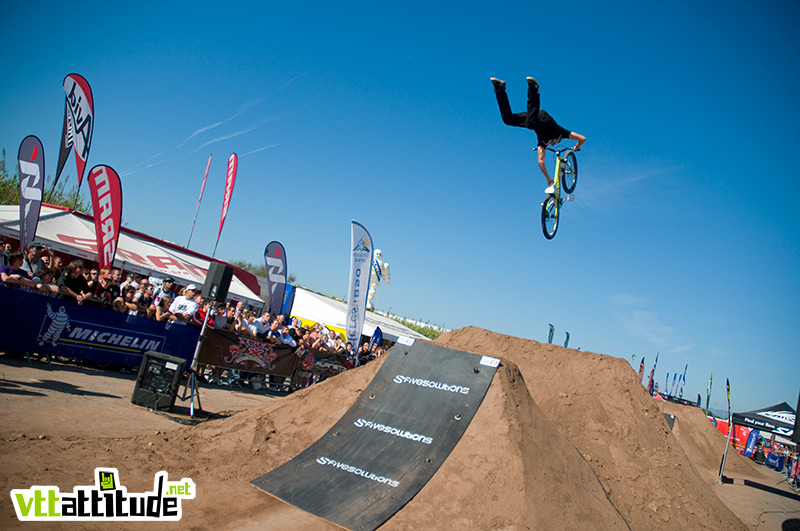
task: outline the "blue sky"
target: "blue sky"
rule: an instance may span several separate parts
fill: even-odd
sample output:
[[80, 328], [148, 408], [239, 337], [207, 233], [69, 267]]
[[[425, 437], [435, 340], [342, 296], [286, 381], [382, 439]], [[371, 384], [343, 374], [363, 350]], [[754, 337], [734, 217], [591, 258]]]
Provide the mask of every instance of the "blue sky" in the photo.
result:
[[[462, 2], [358, 2], [146, 4], [120, 7], [99, 3], [10, 3], [0, 18], [0, 143], [12, 168], [20, 140], [32, 133], [44, 141], [48, 175], [55, 171], [64, 104], [63, 76], [76, 71], [90, 82], [95, 96], [95, 129], [88, 165], [109, 164], [122, 175], [126, 226], [181, 244], [187, 243], [207, 157], [214, 155], [191, 249], [210, 254], [215, 243], [227, 157], [234, 151], [240, 156], [237, 184], [216, 257], [261, 263], [267, 242], [281, 240], [298, 283], [343, 298], [347, 288], [350, 219], [362, 221], [392, 267], [392, 285], [379, 287], [377, 308], [452, 328], [472, 325], [520, 337], [546, 340], [549, 322], [555, 324], [558, 344], [569, 330], [570, 346], [648, 363], [660, 352], [657, 382], [689, 364], [685, 396], [704, 395], [709, 373], [714, 372], [712, 407], [725, 408], [724, 378], [731, 378], [733, 409], [746, 410], [783, 401], [796, 404], [798, 389], [799, 210], [795, 204], [799, 186], [793, 155], [800, 144], [800, 106], [797, 101], [800, 6], [795, 2], [673, 2], [661, 5], [637, 2], [513, 2], [474, 7]], [[513, 110], [524, 111], [527, 75], [540, 80], [543, 106], [564, 126], [586, 135], [575, 201], [566, 205], [557, 237], [549, 242], [541, 234], [539, 215], [545, 181], [535, 164], [535, 134], [501, 123], [489, 76], [506, 79]], [[75, 183], [73, 159], [65, 169]]]

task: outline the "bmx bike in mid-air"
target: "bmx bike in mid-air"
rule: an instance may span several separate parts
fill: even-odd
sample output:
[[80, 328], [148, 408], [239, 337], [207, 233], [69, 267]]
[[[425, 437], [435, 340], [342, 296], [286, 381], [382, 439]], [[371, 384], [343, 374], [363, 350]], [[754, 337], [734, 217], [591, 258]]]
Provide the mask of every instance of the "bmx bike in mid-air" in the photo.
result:
[[[548, 146], [548, 150], [556, 153], [556, 164], [554, 178], [554, 192], [547, 195], [542, 204], [541, 222], [544, 235], [547, 239], [552, 239], [555, 235], [558, 228], [561, 208], [564, 202], [574, 200], [573, 192], [577, 183], [578, 172], [577, 159], [572, 148], [554, 149]], [[562, 190], [566, 195], [562, 198]]]

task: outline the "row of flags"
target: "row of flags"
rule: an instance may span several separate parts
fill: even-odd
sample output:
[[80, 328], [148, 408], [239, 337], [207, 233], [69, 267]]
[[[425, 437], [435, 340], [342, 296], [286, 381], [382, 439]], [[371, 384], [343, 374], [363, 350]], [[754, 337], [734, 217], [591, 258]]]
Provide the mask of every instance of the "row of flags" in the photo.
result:
[[[57, 168], [52, 186], [54, 190], [70, 155], [74, 153], [79, 191], [84, 177], [90, 150], [95, 120], [94, 98], [89, 83], [81, 75], [73, 73], [66, 76], [62, 85], [65, 95], [65, 107]], [[119, 238], [122, 215], [122, 188], [119, 174], [108, 165], [96, 165], [87, 174], [94, 217], [97, 247], [97, 261], [100, 268], [112, 267]], [[368, 230], [359, 222], [351, 220], [351, 254], [346, 323], [346, 332], [355, 352], [358, 347], [365, 318], [371, 269], [374, 261], [374, 245]], [[22, 141], [18, 154], [20, 182], [20, 247], [23, 251], [34, 240], [41, 210], [45, 176], [45, 161], [43, 144], [36, 136], [30, 135]], [[287, 266], [285, 249], [280, 242], [274, 241], [268, 244], [264, 252], [270, 296], [269, 312], [273, 314], [283, 313], [285, 302]], [[222, 210], [212, 258], [216, 252], [230, 205], [238, 169], [238, 156], [233, 152], [228, 160]], [[206, 184], [212, 156], [209, 154], [187, 248], [190, 244]], [[373, 337], [373, 341], [383, 340], [379, 328]]]
[[[80, 74], [72, 73], [65, 77], [62, 85], [65, 95], [65, 107], [57, 168], [50, 192], [54, 191], [71, 152], [75, 159], [79, 192], [84, 178], [92, 140], [95, 120], [94, 98], [89, 83]], [[97, 165], [90, 170], [88, 179], [96, 229], [97, 261], [100, 268], [112, 267], [116, 253], [122, 217], [122, 188], [119, 176], [114, 169], [106, 165]], [[18, 161], [20, 181], [20, 250], [24, 249], [35, 240], [43, 195], [45, 175], [45, 161], [43, 145], [38, 137], [31, 135], [22, 140], [18, 153]], [[216, 251], [230, 204], [238, 168], [238, 156], [233, 152], [228, 162], [221, 217], [213, 257]], [[197, 208], [192, 226], [193, 232], [208, 175], [211, 159], [209, 155]]]

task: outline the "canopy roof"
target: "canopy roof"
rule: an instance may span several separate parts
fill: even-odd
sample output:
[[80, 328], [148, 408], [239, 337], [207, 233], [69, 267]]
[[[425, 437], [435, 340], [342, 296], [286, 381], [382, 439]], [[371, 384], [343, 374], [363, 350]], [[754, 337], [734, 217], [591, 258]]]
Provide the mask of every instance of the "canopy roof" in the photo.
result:
[[746, 426], [751, 428], [774, 433], [791, 439], [794, 429], [796, 413], [787, 403], [783, 402], [769, 407], [753, 411], [742, 413], [734, 413], [732, 417], [734, 424]]
[[[329, 327], [340, 329], [346, 329], [346, 323], [347, 307], [345, 303], [296, 286], [294, 301], [291, 314], [296, 317], [311, 321], [322, 323]], [[394, 320], [372, 312], [367, 312], [365, 321], [362, 330], [362, 335], [369, 337], [373, 335], [376, 327], [380, 327], [385, 339], [395, 342], [401, 336], [414, 339], [427, 340], [426, 337]]]
[[[176, 244], [164, 241], [122, 226], [114, 265], [124, 270], [161, 278], [171, 276], [181, 285], [192, 283], [203, 285], [211, 261], [222, 262], [184, 248]], [[43, 203], [35, 240], [46, 245], [56, 251], [95, 262], [97, 261], [97, 247], [93, 217], [70, 209]], [[258, 310], [265, 304], [260, 297], [260, 288], [255, 276], [233, 265], [235, 273], [227, 297], [255, 306]], [[0, 205], [0, 235], [19, 239], [19, 205]]]

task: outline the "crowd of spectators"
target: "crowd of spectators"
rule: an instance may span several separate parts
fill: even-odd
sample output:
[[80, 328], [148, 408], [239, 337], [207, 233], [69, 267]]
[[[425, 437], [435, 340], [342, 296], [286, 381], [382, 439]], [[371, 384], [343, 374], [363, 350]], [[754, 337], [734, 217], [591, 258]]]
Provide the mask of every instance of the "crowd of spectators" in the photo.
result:
[[[71, 260], [66, 267], [58, 256], [41, 244], [34, 243], [27, 246], [24, 252], [14, 252], [7, 243], [3, 249], [3, 263], [0, 267], [0, 280], [3, 285], [19, 288], [49, 296], [68, 298], [81, 305], [92, 305], [118, 312], [157, 320], [201, 326], [210, 308], [208, 327], [276, 345], [285, 345], [295, 349], [295, 354], [303, 360], [337, 355], [346, 368], [365, 363], [383, 354], [385, 350], [379, 345], [370, 346], [365, 340], [353, 354], [353, 344], [344, 341], [340, 334], [319, 323], [306, 327], [298, 319], [264, 312], [259, 315], [252, 307], [246, 307], [243, 302], [212, 303], [203, 299], [197, 285], [191, 283], [180, 288], [173, 277], [159, 279], [129, 272], [123, 276], [123, 271], [116, 267], [99, 269], [96, 265], [79, 259]], [[304, 375], [309, 384], [313, 379], [309, 372]]]

